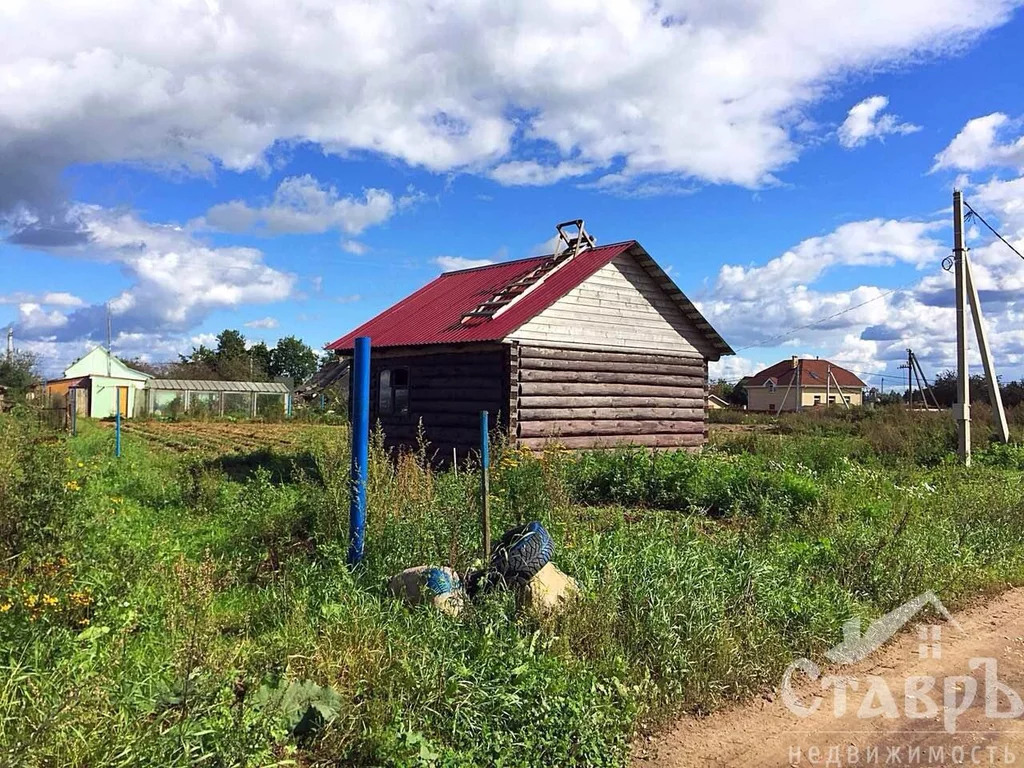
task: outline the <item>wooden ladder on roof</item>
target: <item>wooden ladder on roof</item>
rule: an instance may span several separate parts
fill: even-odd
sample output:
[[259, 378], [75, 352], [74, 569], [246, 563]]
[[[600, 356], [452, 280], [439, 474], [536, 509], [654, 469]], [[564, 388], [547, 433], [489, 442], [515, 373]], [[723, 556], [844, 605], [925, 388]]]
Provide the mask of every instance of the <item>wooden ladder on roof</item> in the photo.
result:
[[[559, 223], [556, 228], [561, 245], [561, 250], [557, 245], [554, 254], [530, 272], [506, 285], [487, 300], [461, 316], [461, 322], [476, 319], [491, 319], [501, 310], [522, 296], [531, 288], [539, 283], [549, 274], [562, 264], [574, 257], [585, 248], [592, 248], [595, 244], [594, 238], [585, 231], [583, 219]], [[575, 233], [565, 231], [566, 227], [576, 226]]]

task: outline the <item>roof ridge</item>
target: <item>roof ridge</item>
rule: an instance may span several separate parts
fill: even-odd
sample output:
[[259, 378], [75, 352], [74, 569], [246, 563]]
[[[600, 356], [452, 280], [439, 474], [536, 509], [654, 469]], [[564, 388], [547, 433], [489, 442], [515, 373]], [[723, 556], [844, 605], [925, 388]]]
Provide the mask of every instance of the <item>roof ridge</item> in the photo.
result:
[[[548, 259], [558, 254], [553, 253], [541, 254], [496, 262], [488, 264], [442, 272], [441, 276], [467, 273], [468, 272], [478, 271], [539, 259]], [[598, 250], [623, 245], [627, 243], [636, 242], [634, 238], [617, 242], [596, 245], [586, 249], [588, 251]]]

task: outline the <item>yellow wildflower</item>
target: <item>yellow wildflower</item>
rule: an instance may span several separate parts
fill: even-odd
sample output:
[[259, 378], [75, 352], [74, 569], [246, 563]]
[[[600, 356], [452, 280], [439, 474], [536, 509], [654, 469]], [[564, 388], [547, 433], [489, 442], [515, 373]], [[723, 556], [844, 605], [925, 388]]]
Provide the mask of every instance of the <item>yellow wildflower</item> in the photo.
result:
[[77, 481], [71, 480], [66, 483], [66, 489], [70, 491], [77, 491], [81, 489]]
[[50, 607], [55, 606], [59, 603], [58, 598], [44, 593], [42, 600], [43, 604]]
[[90, 623], [90, 619], [86, 617], [81, 619], [76, 623], [81, 626], [85, 626], [89, 624]]
[[24, 599], [24, 603], [26, 608], [33, 608], [37, 605], [38, 600], [37, 596], [33, 594], [28, 594]]
[[8, 602], [3, 602], [5, 603], [0, 603], [0, 613], [5, 613], [9, 611], [13, 607], [12, 603]]
[[85, 466], [83, 462], [79, 461], [77, 464], [77, 467], [80, 468], [84, 468], [84, 466]]

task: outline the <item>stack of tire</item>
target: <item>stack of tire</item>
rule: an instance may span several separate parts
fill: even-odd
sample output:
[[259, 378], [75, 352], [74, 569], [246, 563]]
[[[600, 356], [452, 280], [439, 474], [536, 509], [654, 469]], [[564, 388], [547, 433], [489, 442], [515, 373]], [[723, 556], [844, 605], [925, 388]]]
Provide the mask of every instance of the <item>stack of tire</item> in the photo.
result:
[[521, 605], [540, 615], [551, 614], [580, 593], [575, 581], [560, 571], [551, 561], [554, 549], [553, 539], [537, 520], [508, 530], [494, 546], [487, 569], [468, 572], [463, 586], [454, 570], [445, 567], [423, 566], [407, 569], [389, 580], [391, 592], [411, 606], [428, 602], [449, 615], [458, 615], [464, 604], [464, 595], [474, 596], [495, 589], [513, 589]]
[[533, 521], [507, 531], [494, 547], [485, 581], [492, 586], [503, 586], [514, 590], [520, 608], [524, 608], [539, 618], [551, 617], [580, 594], [576, 581], [563, 573], [551, 562], [554, 546], [551, 537], [539, 522]]

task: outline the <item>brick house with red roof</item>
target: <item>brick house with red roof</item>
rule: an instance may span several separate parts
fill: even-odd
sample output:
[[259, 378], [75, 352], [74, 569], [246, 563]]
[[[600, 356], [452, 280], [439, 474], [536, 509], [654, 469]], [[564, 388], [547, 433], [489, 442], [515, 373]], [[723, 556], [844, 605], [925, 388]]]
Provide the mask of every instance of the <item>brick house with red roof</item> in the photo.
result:
[[818, 359], [801, 359], [794, 356], [788, 360], [781, 361], [743, 380], [747, 393], [748, 402], [747, 409], [753, 411], [776, 412], [833, 405], [858, 406], [863, 405], [863, 390], [867, 385], [850, 371], [826, 360]]
[[733, 351], [636, 240], [597, 247], [580, 220], [559, 225], [560, 243], [553, 254], [446, 273], [326, 347], [341, 356], [351, 356], [356, 337], [371, 337], [371, 423], [381, 422], [387, 445], [414, 446], [420, 422], [432, 449], [445, 457], [477, 448], [479, 411], [485, 410], [515, 444], [533, 449], [553, 440], [570, 449], [629, 444], [662, 448], [700, 448], [706, 437], [707, 363]]

